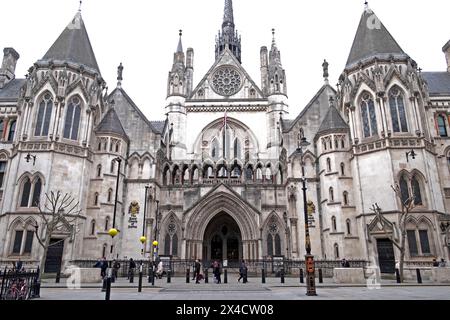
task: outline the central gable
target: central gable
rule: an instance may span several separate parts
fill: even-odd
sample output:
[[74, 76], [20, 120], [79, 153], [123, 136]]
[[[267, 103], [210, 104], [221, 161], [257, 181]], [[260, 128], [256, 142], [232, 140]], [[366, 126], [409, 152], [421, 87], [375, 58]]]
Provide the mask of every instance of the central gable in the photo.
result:
[[264, 97], [263, 93], [251, 78], [233, 54], [227, 49], [222, 53], [194, 90], [188, 100], [231, 100], [254, 99], [263, 99]]

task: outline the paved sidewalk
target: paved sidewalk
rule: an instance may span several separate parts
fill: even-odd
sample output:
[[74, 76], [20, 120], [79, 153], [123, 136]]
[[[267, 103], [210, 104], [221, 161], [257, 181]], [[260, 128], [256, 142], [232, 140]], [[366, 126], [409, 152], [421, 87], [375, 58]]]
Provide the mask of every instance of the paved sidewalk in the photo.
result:
[[[143, 277], [142, 288], [151, 288], [180, 291], [200, 291], [206, 289], [212, 291], [262, 291], [269, 290], [273, 288], [293, 288], [306, 287], [305, 283], [301, 284], [299, 278], [286, 277], [283, 285], [280, 278], [267, 277], [264, 285], [261, 278], [249, 278], [246, 284], [237, 281], [238, 275], [232, 274], [228, 274], [228, 284], [223, 283], [225, 281], [222, 275], [222, 284], [215, 284], [210, 276], [208, 284], [203, 281], [199, 284], [195, 284], [190, 278], [190, 283], [186, 283], [186, 277], [171, 277], [171, 283], [167, 283], [167, 278], [155, 279], [155, 286], [148, 282], [148, 277]], [[421, 284], [411, 281], [401, 284], [397, 284], [395, 280], [390, 280], [382, 279], [380, 285], [383, 287], [450, 287], [450, 283], [439, 284], [429, 281], [425, 281]], [[319, 288], [363, 287], [377, 287], [377, 284], [335, 284], [331, 278], [325, 278], [323, 283], [319, 283], [318, 278], [315, 285]], [[77, 284], [68, 284], [66, 278], [61, 278], [59, 283], [55, 283], [55, 279], [42, 279], [41, 288], [65, 288], [77, 286]], [[139, 278], [135, 276], [134, 283], [130, 283], [126, 278], [119, 278], [112, 284], [112, 288], [136, 288], [137, 290]], [[101, 288], [103, 283], [81, 283], [80, 288]]]

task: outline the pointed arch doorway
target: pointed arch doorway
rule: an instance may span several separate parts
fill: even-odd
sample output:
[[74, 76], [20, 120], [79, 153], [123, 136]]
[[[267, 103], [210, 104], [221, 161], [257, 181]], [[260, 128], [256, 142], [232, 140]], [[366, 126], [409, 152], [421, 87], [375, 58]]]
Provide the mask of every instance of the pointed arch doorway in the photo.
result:
[[203, 239], [203, 258], [208, 262], [216, 260], [222, 261], [227, 260], [229, 267], [239, 265], [239, 261], [242, 259], [243, 253], [242, 239], [241, 232], [237, 223], [231, 216], [224, 212], [218, 214], [211, 220], [206, 228]]

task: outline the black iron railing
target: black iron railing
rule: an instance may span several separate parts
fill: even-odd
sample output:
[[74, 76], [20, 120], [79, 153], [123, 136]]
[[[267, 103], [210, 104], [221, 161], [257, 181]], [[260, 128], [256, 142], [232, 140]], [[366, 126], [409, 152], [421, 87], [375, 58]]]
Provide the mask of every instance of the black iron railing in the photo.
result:
[[25, 271], [9, 270], [6, 268], [0, 271], [1, 286], [0, 289], [0, 300], [27, 300], [39, 297], [40, 286], [39, 281], [39, 270], [31, 270]]

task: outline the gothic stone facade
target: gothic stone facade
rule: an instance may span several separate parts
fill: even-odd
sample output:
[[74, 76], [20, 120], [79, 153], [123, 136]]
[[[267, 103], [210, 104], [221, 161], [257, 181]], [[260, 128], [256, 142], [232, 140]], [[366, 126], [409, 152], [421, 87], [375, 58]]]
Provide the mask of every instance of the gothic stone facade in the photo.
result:
[[[159, 253], [182, 259], [259, 259], [281, 256], [302, 260], [305, 253], [303, 179], [307, 185], [306, 199], [313, 254], [319, 259], [361, 259], [378, 263], [393, 263], [387, 255], [391, 251], [398, 257], [371, 208], [375, 202], [381, 206], [394, 237], [399, 237], [397, 216], [402, 206], [390, 187], [398, 182], [406, 199], [413, 193], [416, 206], [407, 222], [407, 260], [424, 261], [442, 257], [449, 259], [450, 160], [450, 42], [443, 48], [449, 68], [443, 72], [422, 72], [414, 61], [405, 53], [370, 9], [364, 10], [347, 63], [336, 89], [329, 85], [327, 63], [323, 64], [325, 83], [296, 119], [290, 120], [286, 76], [275, 37], [270, 47], [261, 47], [261, 80], [259, 86], [241, 65], [241, 39], [235, 30], [232, 2], [227, 0], [221, 33], [216, 38], [215, 60], [207, 73], [194, 88], [194, 49], [183, 50], [181, 35], [167, 82], [166, 121], [149, 121], [122, 88], [122, 65], [118, 70], [118, 85], [110, 95], [102, 78], [80, 13], [79, 12], [44, 56], [30, 68], [26, 79], [16, 79], [15, 68], [20, 55], [13, 48], [6, 48], [0, 72], [0, 196], [0, 256], [3, 261], [38, 261], [43, 252], [34, 235], [36, 224], [40, 224], [37, 205], [45, 203], [45, 193], [58, 190], [69, 193], [80, 202], [75, 231], [61, 227], [51, 240], [66, 239], [53, 249], [47, 272], [61, 260], [64, 265], [76, 259], [96, 259], [100, 257], [138, 258], [153, 256], [152, 240], [159, 240]], [[112, 239], [107, 233], [113, 223], [115, 203], [117, 236]], [[148, 241], [143, 246], [139, 241], [143, 228]], [[28, 154], [37, 156], [35, 162], [25, 160]], [[311, 144], [299, 147], [304, 138]]]

